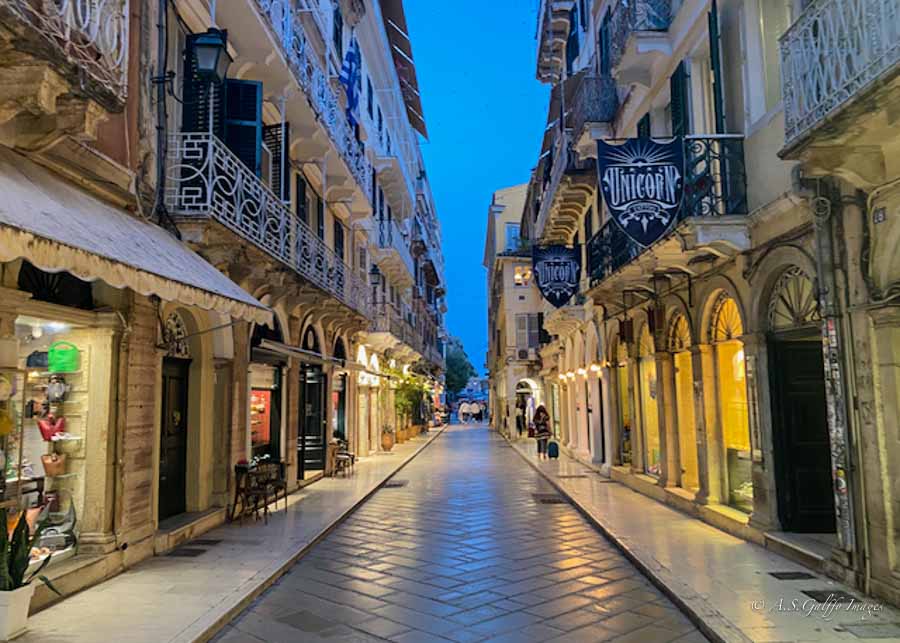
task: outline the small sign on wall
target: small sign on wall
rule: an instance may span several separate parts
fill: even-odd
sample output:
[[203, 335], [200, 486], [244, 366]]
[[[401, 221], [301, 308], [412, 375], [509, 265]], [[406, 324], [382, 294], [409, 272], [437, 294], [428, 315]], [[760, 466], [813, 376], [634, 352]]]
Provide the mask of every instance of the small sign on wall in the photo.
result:
[[887, 212], [885, 207], [881, 207], [874, 210], [873, 215], [873, 224], [879, 224], [885, 222], [887, 218]]

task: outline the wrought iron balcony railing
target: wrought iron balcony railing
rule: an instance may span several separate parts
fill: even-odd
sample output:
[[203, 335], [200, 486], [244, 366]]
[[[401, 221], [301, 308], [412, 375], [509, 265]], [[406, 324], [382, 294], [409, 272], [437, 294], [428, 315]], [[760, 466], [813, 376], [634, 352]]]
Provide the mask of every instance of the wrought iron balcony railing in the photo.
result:
[[549, 153], [542, 162], [543, 173], [541, 189], [540, 203], [535, 230], [536, 237], [540, 238], [546, 226], [558, 192], [565, 176], [582, 176], [596, 172], [595, 160], [591, 158], [581, 160], [572, 148], [572, 136], [568, 130], [564, 135], [559, 132]]
[[313, 49], [301, 20], [299, 11], [291, 0], [255, 0], [281, 44], [283, 53], [297, 81], [324, 125], [331, 139], [363, 193], [367, 194], [371, 184], [372, 167], [346, 116], [341, 104], [330, 83], [328, 75], [323, 69]]
[[[743, 140], [742, 135], [685, 136], [685, 164], [684, 193], [681, 206], [674, 225], [688, 218], [735, 215], [746, 215], [748, 211], [746, 175]], [[588, 242], [587, 252], [588, 270], [592, 284], [597, 283], [636, 258], [643, 251], [615, 222], [608, 220]]]
[[404, 236], [394, 220], [382, 219], [377, 222], [378, 227], [377, 242], [379, 248], [386, 250], [393, 250], [397, 252], [409, 272], [410, 275], [415, 275], [414, 263], [410, 249], [410, 244], [406, 237]]
[[291, 210], [279, 197], [215, 136], [207, 133], [180, 133], [169, 138], [167, 165], [166, 205], [173, 214], [188, 218], [212, 218], [274, 258], [287, 265], [300, 275], [350, 308], [371, 319], [372, 314], [368, 285], [302, 221]]
[[609, 123], [614, 122], [618, 108], [618, 96], [615, 80], [609, 76], [584, 76], [579, 81], [575, 90], [573, 102], [570, 108], [570, 124], [577, 137], [583, 130], [586, 123]]
[[76, 66], [120, 100], [125, 98], [127, 91], [127, 59], [129, 34], [128, 25], [128, 0], [0, 0], [0, 8], [6, 8], [48, 40], [66, 61]]
[[864, 90], [900, 63], [900, 4], [895, 0], [819, 0], [809, 3], [798, 19], [780, 39], [786, 143], [790, 145], [854, 99]]
[[666, 31], [669, 27], [671, 20], [671, 0], [619, 0], [612, 12], [610, 19], [610, 32], [611, 36], [610, 57], [611, 66], [614, 70], [621, 62], [627, 46], [629, 38], [636, 32], [645, 31]]

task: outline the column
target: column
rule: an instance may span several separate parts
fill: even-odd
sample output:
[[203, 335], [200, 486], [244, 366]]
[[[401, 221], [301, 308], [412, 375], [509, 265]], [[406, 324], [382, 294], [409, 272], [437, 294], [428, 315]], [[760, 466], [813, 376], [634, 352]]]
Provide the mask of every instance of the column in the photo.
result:
[[618, 372], [616, 368], [610, 366], [608, 362], [601, 369], [601, 394], [603, 401], [603, 420], [606, 428], [607, 442], [607, 462], [611, 465], [616, 466], [622, 464], [620, 449], [622, 429], [619, 422]]
[[628, 394], [631, 401], [633, 414], [631, 433], [631, 439], [632, 458], [631, 469], [633, 473], [644, 473], [643, 427], [642, 422], [639, 380], [639, 368], [636, 356], [637, 352], [637, 345], [632, 343], [628, 348], [628, 363], [627, 367], [628, 377]]
[[707, 344], [691, 345], [695, 414], [695, 423], [697, 434], [699, 488], [695, 499], [698, 504], [718, 504], [722, 502], [723, 495], [722, 440], [719, 424], [715, 371], [714, 351], [712, 346]]
[[654, 356], [656, 364], [658, 393], [657, 398], [660, 440], [661, 461], [659, 485], [664, 487], [680, 485], [681, 472], [679, 456], [675, 396], [675, 378], [673, 354], [663, 351], [657, 351]]
[[[750, 525], [764, 531], [776, 530], [781, 528], [777, 513], [777, 493], [774, 466], [774, 446], [770, 411], [771, 405], [767, 380], [763, 374], [768, 374], [768, 355], [766, 339], [764, 333], [752, 333], [741, 336], [744, 350], [748, 409], [748, 424], [750, 432], [752, 454], [753, 510], [750, 519]], [[766, 412], [762, 412], [762, 404], [766, 404]], [[761, 421], [764, 416], [766, 421]]]

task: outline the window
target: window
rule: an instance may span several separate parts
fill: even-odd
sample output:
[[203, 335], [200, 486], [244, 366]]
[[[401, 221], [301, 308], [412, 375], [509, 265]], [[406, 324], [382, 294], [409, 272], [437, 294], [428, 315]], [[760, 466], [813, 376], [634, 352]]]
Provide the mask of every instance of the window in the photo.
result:
[[677, 67], [670, 79], [670, 102], [672, 129], [672, 136], [683, 136], [690, 133], [689, 78], [686, 65], [683, 60]]
[[308, 225], [308, 208], [307, 193], [306, 189], [307, 185], [304, 177], [299, 173], [295, 175], [295, 208], [294, 212], [303, 223]]
[[540, 333], [539, 318], [538, 314], [516, 314], [516, 348], [520, 349], [539, 348]]
[[374, 117], [374, 93], [371, 78], [367, 76], [366, 78], [367, 96], [367, 112], [370, 119]]
[[586, 243], [590, 241], [593, 236], [593, 217], [594, 211], [593, 206], [590, 206], [585, 214], [584, 223], [584, 239]]
[[382, 112], [380, 107], [378, 107], [377, 110], [377, 128], [379, 132], [379, 133], [383, 131], [383, 117]]
[[526, 287], [530, 284], [532, 276], [532, 269], [528, 266], [516, 266], [514, 270], [514, 282], [516, 287]]
[[316, 232], [319, 239], [324, 240], [325, 236], [325, 216], [324, 199], [318, 195], [316, 195], [316, 215], [317, 213], [316, 222]]
[[576, 5], [570, 12], [570, 26], [566, 46], [566, 69], [568, 75], [572, 75], [574, 71], [574, 63], [580, 53], [579, 30], [579, 12]]
[[637, 125], [637, 134], [638, 138], [651, 138], [651, 118], [649, 112], [640, 119]]
[[339, 59], [343, 59], [343, 18], [339, 6], [335, 3], [333, 14], [333, 43]]
[[515, 223], [506, 223], [506, 239], [505, 250], [506, 252], [518, 250], [521, 244], [520, 231], [520, 225]]
[[345, 260], [345, 229], [343, 223], [335, 217], [333, 220], [334, 252], [342, 261]]
[[598, 41], [598, 47], [599, 51], [598, 56], [599, 71], [602, 77], [607, 77], [611, 76], [611, 60], [610, 62], [611, 50], [610, 23], [611, 19], [611, 10], [607, 10], [600, 27]]
[[780, 70], [779, 38], [790, 26], [792, 21], [791, 0], [758, 0], [759, 6], [761, 47], [763, 58], [763, 68], [765, 89], [766, 109], [768, 113], [782, 100]]

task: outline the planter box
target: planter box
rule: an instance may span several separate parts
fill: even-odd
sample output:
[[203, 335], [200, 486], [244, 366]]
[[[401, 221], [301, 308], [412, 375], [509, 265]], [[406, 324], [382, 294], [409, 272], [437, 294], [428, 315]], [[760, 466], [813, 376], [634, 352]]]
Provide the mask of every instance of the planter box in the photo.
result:
[[12, 591], [0, 592], [0, 641], [8, 641], [24, 633], [26, 629], [30, 603], [35, 590], [35, 584], [30, 584]]

